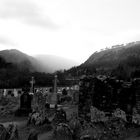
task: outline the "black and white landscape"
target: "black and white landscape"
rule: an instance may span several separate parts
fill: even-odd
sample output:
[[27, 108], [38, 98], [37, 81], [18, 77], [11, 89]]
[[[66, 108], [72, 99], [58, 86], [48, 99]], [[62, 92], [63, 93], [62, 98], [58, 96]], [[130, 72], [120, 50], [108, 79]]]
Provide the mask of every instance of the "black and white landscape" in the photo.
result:
[[0, 57], [6, 61], [7, 62], [14, 64], [16, 64], [19, 68], [23, 69], [26, 68], [24, 67], [29, 68], [30, 71], [43, 72], [48, 73], [52, 73], [58, 70], [65, 70], [77, 65], [79, 64], [74, 61], [61, 57], [50, 55], [43, 55], [31, 56], [24, 53], [20, 51], [15, 49], [10, 49], [12, 50], [4, 50], [0, 51]]
[[0, 0], [0, 140], [140, 140], [140, 45], [140, 21], [139, 17], [140, 9], [140, 0], [47, 0]]

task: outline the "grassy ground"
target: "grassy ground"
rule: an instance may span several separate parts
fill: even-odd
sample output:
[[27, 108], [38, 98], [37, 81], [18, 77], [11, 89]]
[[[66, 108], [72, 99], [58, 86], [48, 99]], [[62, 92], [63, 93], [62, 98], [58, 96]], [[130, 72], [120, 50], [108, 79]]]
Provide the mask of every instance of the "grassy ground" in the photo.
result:
[[[39, 133], [38, 138], [38, 140], [53, 140], [52, 137], [52, 132], [53, 134], [52, 127], [53, 126], [46, 124], [42, 126], [35, 126], [33, 125], [27, 126], [27, 117], [16, 117], [12, 115], [8, 115], [10, 116], [1, 117], [0, 119], [0, 123], [4, 124], [5, 126], [9, 124], [9, 122], [15, 122], [13, 123], [17, 124], [20, 138], [19, 140], [27, 140], [29, 135], [30, 131], [33, 130], [37, 131]], [[124, 130], [124, 137], [119, 140], [140, 140], [140, 127], [129, 127], [128, 129]], [[73, 113], [77, 112], [77, 106], [65, 106], [64, 109], [66, 112], [69, 119], [70, 117]]]
[[33, 130], [34, 130], [39, 133], [39, 140], [41, 140], [48, 135], [49, 136], [48, 134], [51, 132], [52, 132], [52, 128], [51, 125], [46, 124], [42, 126], [35, 126], [33, 125], [27, 126], [27, 117], [17, 117], [11, 116], [11, 118], [7, 119], [9, 118], [1, 118], [0, 120], [1, 124], [2, 124], [6, 127], [12, 122], [17, 125], [18, 130], [19, 134], [19, 140], [27, 140], [30, 132]]

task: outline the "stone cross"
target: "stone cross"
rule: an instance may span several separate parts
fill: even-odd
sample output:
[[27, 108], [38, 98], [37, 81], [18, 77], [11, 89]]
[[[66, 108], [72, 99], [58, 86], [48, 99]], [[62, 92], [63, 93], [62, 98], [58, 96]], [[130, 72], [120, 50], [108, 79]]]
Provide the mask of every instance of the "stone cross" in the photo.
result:
[[31, 86], [31, 92], [34, 93], [34, 88], [35, 80], [33, 76], [30, 82]]
[[55, 75], [54, 78], [54, 93], [58, 92], [57, 91], [57, 84], [58, 80], [57, 79], [57, 75]]

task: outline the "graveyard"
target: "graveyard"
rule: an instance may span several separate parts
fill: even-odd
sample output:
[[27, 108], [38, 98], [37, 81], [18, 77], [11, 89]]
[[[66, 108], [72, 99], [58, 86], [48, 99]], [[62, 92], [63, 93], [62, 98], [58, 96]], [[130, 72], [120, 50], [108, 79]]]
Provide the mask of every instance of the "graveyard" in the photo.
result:
[[[79, 86], [67, 87], [57, 87], [57, 76], [55, 76], [54, 83], [54, 87], [36, 88], [34, 85], [34, 79], [31, 80], [31, 87], [24, 87], [21, 89], [14, 89], [9, 92], [4, 89], [0, 99], [0, 139], [5, 140], [72, 140], [109, 140], [107, 139], [116, 140], [127, 140], [136, 139], [136, 140], [140, 138], [139, 131], [140, 133], [140, 117], [139, 110], [140, 112], [139, 104], [140, 102], [138, 94], [139, 92], [139, 79], [135, 79], [129, 83], [124, 81], [120, 81], [111, 77], [101, 77], [85, 76], [79, 79]], [[127, 97], [123, 95], [127, 93]]]
[[140, 17], [140, 0], [47, 0], [0, 0], [0, 140], [140, 140]]

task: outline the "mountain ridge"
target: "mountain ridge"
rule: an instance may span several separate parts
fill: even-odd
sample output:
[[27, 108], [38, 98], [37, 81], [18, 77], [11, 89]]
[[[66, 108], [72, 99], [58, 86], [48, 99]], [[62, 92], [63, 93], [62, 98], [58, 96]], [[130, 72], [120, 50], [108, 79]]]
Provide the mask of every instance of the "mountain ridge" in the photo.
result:
[[106, 75], [117, 77], [120, 79], [128, 79], [136, 77], [140, 77], [140, 41], [136, 41], [138, 42], [133, 42], [125, 44], [117, 45], [111, 47], [97, 52], [95, 52], [83, 63], [77, 67], [74, 67], [69, 70], [68, 69], [68, 73], [75, 77], [78, 76], [78, 77], [84, 74], [99, 75], [101, 74]]
[[74, 66], [77, 66], [78, 64], [78, 63], [74, 61], [63, 57], [52, 55], [36, 55], [35, 58], [41, 63], [42, 63], [45, 68], [46, 68], [48, 65], [50, 70], [51, 69], [54, 73], [56, 70], [60, 70], [69, 69]]
[[125, 45], [120, 45], [118, 48], [116, 44], [116, 47], [113, 46], [113, 47], [106, 50], [105, 50], [98, 52], [93, 53], [82, 65], [85, 66], [92, 65], [96, 67], [106, 67], [108, 64], [109, 68], [111, 64], [113, 66], [112, 62], [113, 63], [117, 65], [121, 63], [123, 62], [121, 61], [127, 61], [125, 60], [132, 56], [135, 57], [139, 57], [138, 55], [140, 51], [140, 42], [132, 42], [134, 43], [129, 43]]
[[63, 58], [57, 56], [49, 55], [45, 55], [31, 56], [24, 53], [18, 50], [14, 49], [9, 49], [11, 50], [4, 50], [0, 51], [0, 57], [4, 58], [5, 61], [8, 62], [12, 63], [18, 66], [21, 70], [25, 68], [28, 69], [29, 69], [29, 71], [35, 72], [35, 71], [39, 72], [52, 73], [58, 70], [62, 70], [67, 69], [77, 64], [73, 61]]

